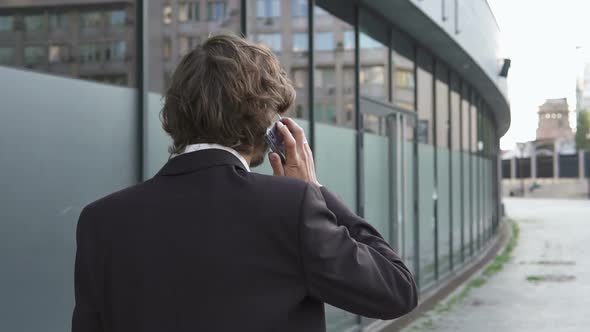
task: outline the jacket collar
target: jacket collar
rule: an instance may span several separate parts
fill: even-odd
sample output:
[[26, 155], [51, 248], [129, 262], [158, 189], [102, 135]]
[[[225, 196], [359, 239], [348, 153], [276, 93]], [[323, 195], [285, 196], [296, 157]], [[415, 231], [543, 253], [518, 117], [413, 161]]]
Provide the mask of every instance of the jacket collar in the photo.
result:
[[224, 146], [219, 144], [213, 143], [199, 143], [195, 144], [187, 145], [182, 154], [203, 150], [212, 149], [219, 149], [224, 150], [231, 153], [241, 161], [244, 166], [246, 170], [250, 171], [249, 165], [243, 156], [239, 154], [239, 152], [232, 148]]
[[157, 176], [177, 175], [194, 172], [199, 170], [218, 166], [231, 165], [241, 169], [247, 171], [242, 163], [238, 158], [228, 151], [217, 149], [207, 149], [186, 153], [176, 156], [168, 161], [156, 175]]

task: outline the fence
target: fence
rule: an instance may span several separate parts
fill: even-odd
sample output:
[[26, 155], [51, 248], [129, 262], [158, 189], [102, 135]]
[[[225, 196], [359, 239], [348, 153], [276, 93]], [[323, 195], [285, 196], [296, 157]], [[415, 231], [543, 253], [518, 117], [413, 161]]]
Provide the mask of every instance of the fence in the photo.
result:
[[554, 156], [542, 156], [506, 159], [502, 160], [502, 165], [501, 170], [503, 179], [554, 178], [579, 178], [581, 179], [590, 177], [590, 151], [579, 151], [578, 153], [572, 154], [557, 154]]

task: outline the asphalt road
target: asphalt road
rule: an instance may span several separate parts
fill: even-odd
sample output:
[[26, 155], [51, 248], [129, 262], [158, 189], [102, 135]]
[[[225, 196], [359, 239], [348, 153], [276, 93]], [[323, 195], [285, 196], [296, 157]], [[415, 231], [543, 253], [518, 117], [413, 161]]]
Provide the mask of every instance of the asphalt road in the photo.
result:
[[453, 306], [449, 311], [441, 313], [432, 312], [404, 331], [445, 331], [493, 332], [502, 331], [534, 332], [557, 331], [561, 332], [580, 331], [590, 331], [590, 200], [527, 199], [516, 198], [504, 200], [508, 216], [516, 220], [520, 227], [520, 237], [512, 258], [499, 273], [493, 276], [481, 287], [472, 289], [468, 296]]

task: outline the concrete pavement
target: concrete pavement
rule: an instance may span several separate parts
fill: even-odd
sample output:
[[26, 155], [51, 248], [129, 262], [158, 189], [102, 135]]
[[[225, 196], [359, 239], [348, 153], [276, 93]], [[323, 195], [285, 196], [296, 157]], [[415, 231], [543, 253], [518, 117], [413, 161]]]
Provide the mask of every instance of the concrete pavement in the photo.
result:
[[514, 198], [505, 200], [506, 210], [509, 217], [515, 219], [520, 227], [520, 236], [511, 260], [504, 265], [503, 269], [481, 286], [473, 289], [467, 296], [452, 306], [449, 311], [442, 312], [434, 310], [403, 331], [451, 331], [488, 332], [507, 331], [530, 332], [558, 331], [562, 332], [579, 331], [590, 331], [590, 200], [529, 199]]

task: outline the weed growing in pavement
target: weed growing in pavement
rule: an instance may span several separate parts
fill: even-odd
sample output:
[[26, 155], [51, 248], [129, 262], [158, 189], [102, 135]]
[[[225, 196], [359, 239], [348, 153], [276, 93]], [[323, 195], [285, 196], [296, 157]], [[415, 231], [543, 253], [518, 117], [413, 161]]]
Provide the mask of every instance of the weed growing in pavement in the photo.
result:
[[493, 261], [486, 266], [481, 275], [473, 279], [464, 287], [462, 291], [454, 296], [444, 303], [438, 304], [435, 308], [436, 313], [442, 313], [450, 311], [453, 306], [465, 298], [470, 293], [473, 288], [478, 288], [485, 284], [488, 280], [491, 277], [503, 269], [504, 265], [511, 259], [513, 251], [517, 244], [520, 230], [517, 222], [513, 220], [509, 220], [512, 231], [512, 235], [508, 243], [501, 253], [494, 258]]
[[[512, 253], [517, 245], [520, 231], [518, 223], [514, 220], [510, 219], [508, 221], [511, 227], [512, 235], [508, 243], [501, 253], [494, 258], [491, 263], [486, 266], [481, 275], [472, 279], [468, 283], [459, 293], [454, 295], [447, 301], [436, 306], [433, 311], [437, 314], [441, 314], [449, 311], [458, 303], [468, 296], [472, 289], [481, 287], [483, 285], [494, 275], [503, 269], [504, 265], [512, 259]], [[433, 322], [431, 318], [429, 317], [430, 313], [426, 313], [428, 318], [420, 323], [412, 327], [409, 331], [417, 331], [432, 326]]]

